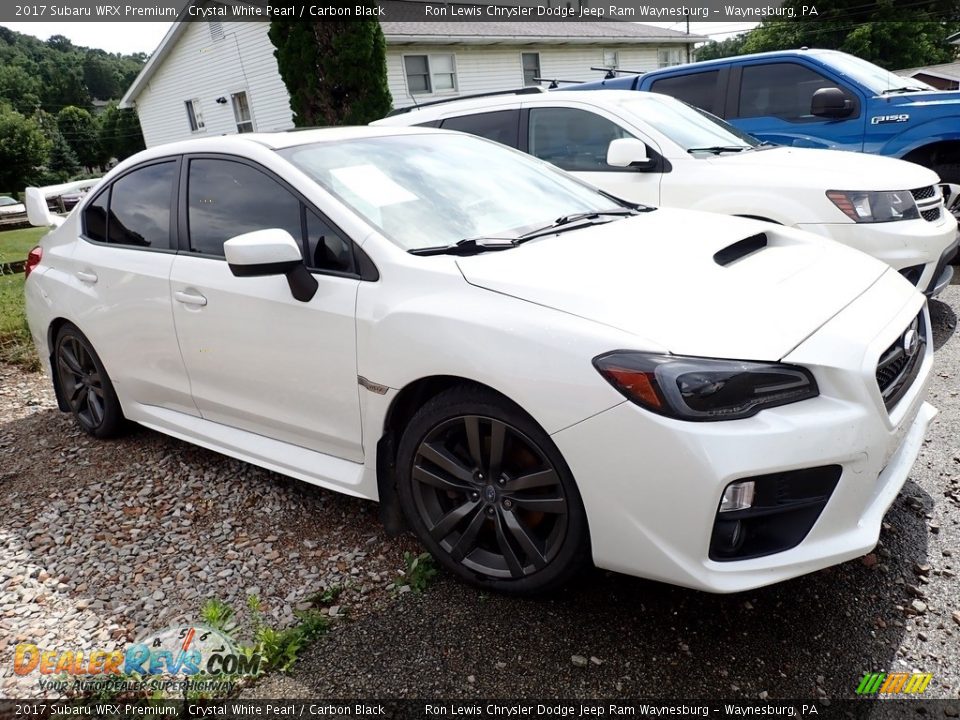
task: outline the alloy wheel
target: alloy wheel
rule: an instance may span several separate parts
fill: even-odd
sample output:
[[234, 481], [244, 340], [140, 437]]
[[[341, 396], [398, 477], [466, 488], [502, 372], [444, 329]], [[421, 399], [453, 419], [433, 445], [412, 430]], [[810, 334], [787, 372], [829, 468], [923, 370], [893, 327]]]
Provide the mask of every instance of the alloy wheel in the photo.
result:
[[559, 475], [541, 448], [520, 430], [498, 419], [476, 415], [467, 415], [444, 421], [429, 431], [417, 448], [412, 467], [413, 499], [418, 513], [432, 539], [457, 562], [469, 569], [490, 577], [513, 579], [524, 578], [546, 567], [560, 551], [568, 530], [568, 501]]
[[64, 396], [74, 413], [84, 426], [91, 429], [96, 428], [102, 424], [105, 416], [105, 403], [103, 379], [91, 353], [79, 338], [70, 335], [63, 338], [58, 349], [57, 357], [61, 383]]

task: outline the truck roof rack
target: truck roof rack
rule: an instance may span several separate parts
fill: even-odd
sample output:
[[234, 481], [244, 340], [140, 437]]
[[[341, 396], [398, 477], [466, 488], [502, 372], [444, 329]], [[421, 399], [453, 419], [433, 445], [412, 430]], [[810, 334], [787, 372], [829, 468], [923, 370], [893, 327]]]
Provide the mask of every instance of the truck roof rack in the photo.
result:
[[590, 67], [591, 71], [605, 72], [605, 79], [613, 79], [618, 75], [642, 75], [646, 71], [626, 70], [617, 68], [603, 67]]
[[540, 86], [530, 86], [522, 88], [510, 90], [481, 93], [447, 98], [395, 109], [388, 113], [387, 117], [402, 114], [426, 107], [434, 106], [456, 101], [487, 97], [506, 95], [514, 95], [537, 94], [548, 91]]

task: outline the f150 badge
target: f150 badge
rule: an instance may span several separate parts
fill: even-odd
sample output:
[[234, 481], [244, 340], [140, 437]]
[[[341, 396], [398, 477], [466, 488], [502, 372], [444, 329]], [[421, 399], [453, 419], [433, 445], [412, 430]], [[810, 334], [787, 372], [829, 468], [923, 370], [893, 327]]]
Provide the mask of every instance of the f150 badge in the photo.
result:
[[870, 121], [872, 125], [909, 122], [910, 114], [897, 114], [895, 115], [885, 115], [872, 117]]

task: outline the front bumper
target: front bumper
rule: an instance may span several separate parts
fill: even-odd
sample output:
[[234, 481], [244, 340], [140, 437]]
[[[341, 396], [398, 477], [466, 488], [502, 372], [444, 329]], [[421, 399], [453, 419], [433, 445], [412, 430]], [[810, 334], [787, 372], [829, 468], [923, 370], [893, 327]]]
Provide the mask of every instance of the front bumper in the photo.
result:
[[[603, 568], [713, 592], [736, 592], [781, 581], [863, 555], [876, 545], [883, 516], [908, 477], [935, 409], [924, 400], [933, 360], [930, 330], [920, 373], [905, 396], [888, 414], [875, 382], [876, 361], [924, 306], [923, 298], [889, 272], [876, 285], [783, 359], [812, 369], [822, 390], [818, 398], [761, 412], [753, 418], [728, 422], [692, 423], [654, 416], [628, 401], [553, 435], [576, 479], [587, 511], [595, 565]], [[804, 539], [792, 549], [752, 559], [717, 562], [709, 558], [710, 539], [722, 490], [731, 482], [746, 477], [833, 464], [841, 465], [842, 475], [826, 506]]]
[[796, 224], [796, 228], [822, 235], [866, 253], [886, 263], [899, 272], [903, 271], [916, 287], [931, 297], [948, 283], [950, 278], [945, 276], [947, 264], [941, 260], [952, 252], [956, 254], [957, 233], [957, 219], [945, 211], [937, 221], [931, 222], [922, 219], [883, 223], [828, 223]]

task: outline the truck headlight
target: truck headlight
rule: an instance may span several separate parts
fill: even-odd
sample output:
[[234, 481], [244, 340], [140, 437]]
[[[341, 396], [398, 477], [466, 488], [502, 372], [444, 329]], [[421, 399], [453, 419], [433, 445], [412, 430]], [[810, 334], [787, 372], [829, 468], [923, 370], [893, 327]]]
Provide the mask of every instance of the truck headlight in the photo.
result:
[[833, 204], [852, 220], [859, 223], [872, 223], [916, 219], [920, 217], [919, 210], [911, 192], [907, 190], [901, 191], [847, 191], [829, 190], [826, 194]]

